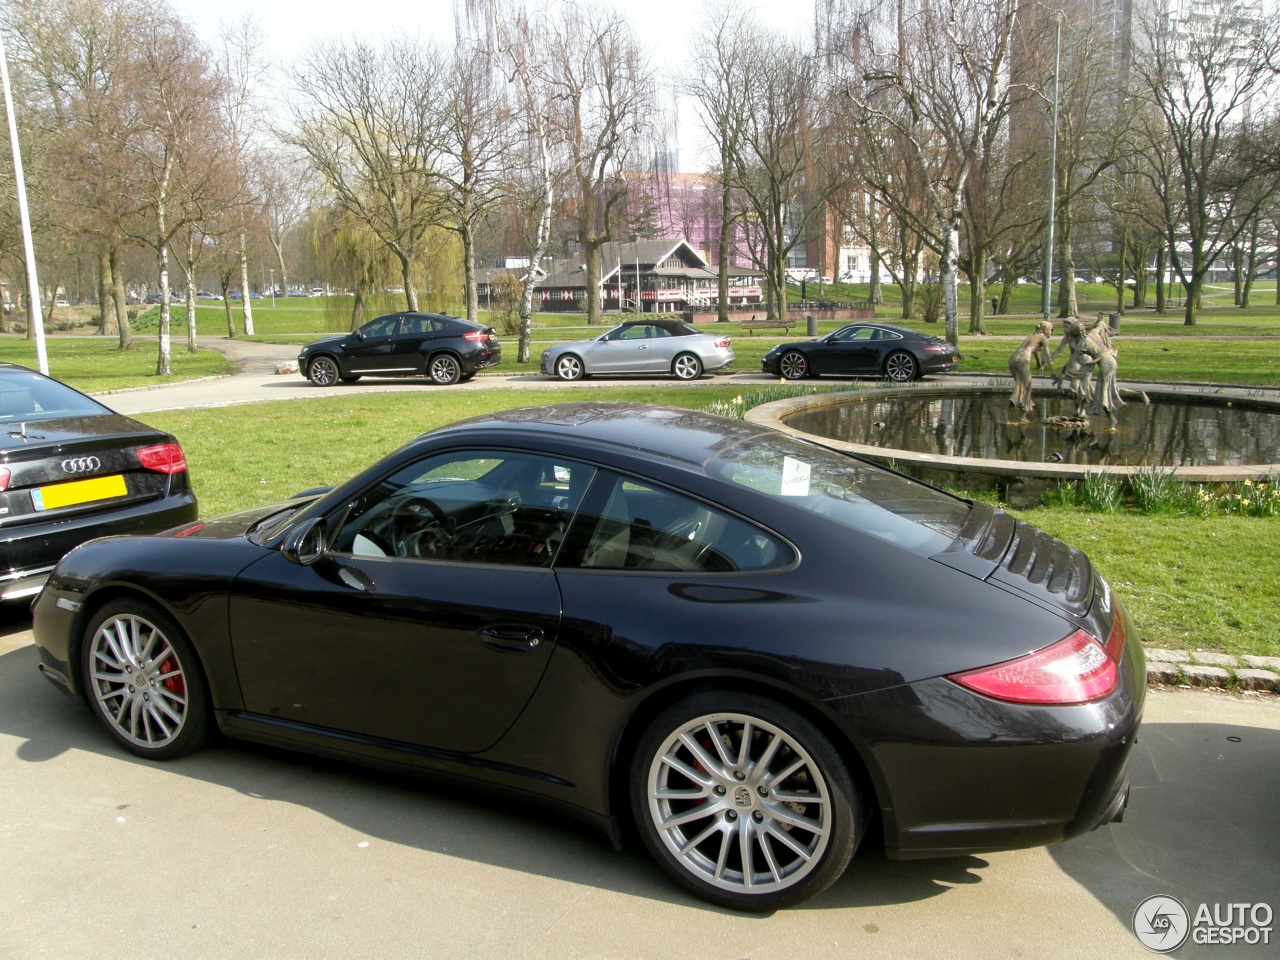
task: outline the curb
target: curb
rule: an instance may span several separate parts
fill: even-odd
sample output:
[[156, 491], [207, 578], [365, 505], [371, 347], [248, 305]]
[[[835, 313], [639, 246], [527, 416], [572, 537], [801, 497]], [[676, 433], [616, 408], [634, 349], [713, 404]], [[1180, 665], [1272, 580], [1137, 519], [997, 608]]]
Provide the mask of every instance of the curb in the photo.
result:
[[1198, 650], [1194, 651], [1146, 649], [1148, 686], [1175, 686], [1204, 689], [1230, 689], [1245, 692], [1280, 694], [1280, 657], [1246, 655], [1239, 658], [1232, 655]]

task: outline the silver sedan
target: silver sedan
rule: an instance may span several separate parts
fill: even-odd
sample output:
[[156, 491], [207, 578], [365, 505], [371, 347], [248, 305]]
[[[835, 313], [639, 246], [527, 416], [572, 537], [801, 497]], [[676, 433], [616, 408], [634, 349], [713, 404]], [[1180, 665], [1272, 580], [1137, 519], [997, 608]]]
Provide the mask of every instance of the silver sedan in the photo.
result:
[[566, 380], [576, 380], [589, 375], [632, 374], [670, 375], [682, 380], [695, 380], [703, 374], [727, 370], [735, 360], [730, 338], [723, 334], [708, 334], [681, 320], [653, 318], [625, 322], [592, 340], [571, 342], [551, 347], [542, 353], [540, 372]]

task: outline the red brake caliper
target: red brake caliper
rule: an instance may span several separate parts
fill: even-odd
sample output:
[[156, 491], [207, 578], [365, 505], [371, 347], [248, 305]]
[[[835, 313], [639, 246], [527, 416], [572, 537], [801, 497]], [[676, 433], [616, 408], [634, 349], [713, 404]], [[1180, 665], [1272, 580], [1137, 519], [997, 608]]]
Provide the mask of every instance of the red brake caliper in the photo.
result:
[[[178, 675], [163, 680], [163, 685], [171, 692], [180, 696], [185, 695], [185, 685], [182, 676]], [[178, 665], [174, 657], [171, 656], [162, 663], [160, 669], [162, 675], [172, 674], [178, 669]]]

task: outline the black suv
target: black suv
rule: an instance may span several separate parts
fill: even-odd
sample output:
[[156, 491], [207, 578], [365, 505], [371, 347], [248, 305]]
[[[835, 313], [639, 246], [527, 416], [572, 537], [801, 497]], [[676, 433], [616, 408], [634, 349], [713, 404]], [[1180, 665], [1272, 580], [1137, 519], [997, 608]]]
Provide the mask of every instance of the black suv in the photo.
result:
[[406, 312], [380, 316], [350, 334], [326, 338], [306, 345], [299, 354], [299, 371], [318, 386], [333, 386], [337, 381], [354, 382], [365, 376], [427, 376], [435, 383], [445, 385], [469, 379], [482, 369], [500, 362], [501, 350], [494, 328], [449, 315]]

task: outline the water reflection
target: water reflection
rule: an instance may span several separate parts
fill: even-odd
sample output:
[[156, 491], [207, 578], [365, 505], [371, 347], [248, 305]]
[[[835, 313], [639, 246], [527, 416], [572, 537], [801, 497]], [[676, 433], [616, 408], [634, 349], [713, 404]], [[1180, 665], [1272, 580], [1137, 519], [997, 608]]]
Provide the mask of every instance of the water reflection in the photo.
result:
[[1007, 393], [885, 398], [877, 401], [856, 401], [806, 410], [786, 418], [786, 425], [818, 436], [849, 442], [939, 455], [1033, 462], [1060, 462], [1085, 465], [1231, 466], [1280, 462], [1280, 413], [1241, 402], [1220, 403], [1157, 399], [1148, 404], [1130, 402], [1119, 409], [1116, 430], [1107, 432], [1105, 418], [1094, 418], [1087, 428], [1046, 427], [1046, 418], [1076, 415], [1075, 403], [1067, 397], [1037, 396], [1028, 422], [1011, 423]]

